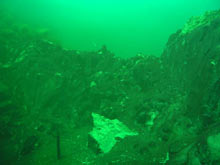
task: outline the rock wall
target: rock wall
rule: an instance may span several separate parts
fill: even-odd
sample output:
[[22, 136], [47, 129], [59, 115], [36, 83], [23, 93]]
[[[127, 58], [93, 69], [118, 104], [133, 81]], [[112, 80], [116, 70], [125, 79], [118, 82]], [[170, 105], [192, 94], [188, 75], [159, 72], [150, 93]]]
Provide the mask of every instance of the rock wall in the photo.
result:
[[180, 89], [187, 93], [187, 104], [188, 114], [196, 116], [206, 113], [207, 109], [207, 105], [210, 109], [215, 110], [219, 99], [219, 94], [217, 94], [219, 89], [220, 67], [220, 11], [214, 12], [208, 12], [203, 15], [199, 17], [194, 17], [185, 25], [183, 29], [177, 32], [170, 37], [162, 57], [164, 64], [167, 69], [173, 80], [177, 85]]

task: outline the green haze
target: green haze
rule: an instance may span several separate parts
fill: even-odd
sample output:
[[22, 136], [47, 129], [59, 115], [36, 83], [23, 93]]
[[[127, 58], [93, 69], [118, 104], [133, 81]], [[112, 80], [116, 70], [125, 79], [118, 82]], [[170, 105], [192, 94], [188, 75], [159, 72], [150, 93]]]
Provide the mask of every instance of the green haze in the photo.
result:
[[113, 52], [118, 56], [125, 57], [135, 56], [137, 53], [152, 54], [158, 56], [160, 55], [170, 34], [182, 27], [189, 17], [199, 15], [206, 11], [219, 9], [220, 3], [218, 0], [180, 0], [176, 1], [172, 0], [144, 0], [129, 1], [121, 0], [59, 0], [2, 0], [2, 6], [15, 14], [16, 14], [18, 20], [31, 25], [37, 28], [48, 28], [52, 34], [64, 47], [73, 49], [86, 50], [97, 50], [104, 44]]

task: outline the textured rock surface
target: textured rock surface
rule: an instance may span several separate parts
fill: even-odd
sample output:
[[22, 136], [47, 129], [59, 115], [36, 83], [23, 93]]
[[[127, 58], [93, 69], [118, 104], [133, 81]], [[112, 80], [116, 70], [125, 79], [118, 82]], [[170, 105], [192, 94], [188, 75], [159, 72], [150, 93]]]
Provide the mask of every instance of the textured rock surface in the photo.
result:
[[184, 29], [179, 31], [171, 36], [168, 42], [165, 50], [163, 54], [163, 58], [164, 62], [168, 69], [174, 83], [178, 84], [178, 86], [182, 91], [187, 93], [187, 103], [188, 113], [194, 115], [199, 115], [208, 111], [204, 107], [209, 107], [212, 111], [216, 108], [219, 98], [219, 94], [215, 93], [219, 90], [220, 66], [220, 55], [219, 57], [220, 49], [219, 50], [220, 42], [220, 17], [219, 12], [209, 12], [200, 17], [196, 17], [191, 19], [186, 25]]
[[220, 134], [216, 134], [216, 135], [209, 136], [207, 140], [207, 145], [208, 143], [209, 150], [211, 154], [212, 159], [216, 160], [220, 159]]
[[92, 113], [93, 120], [94, 126], [93, 130], [89, 133], [99, 144], [100, 149], [105, 153], [108, 153], [116, 143], [116, 138], [124, 139], [127, 136], [134, 136], [139, 134], [135, 132], [133, 132], [130, 130], [122, 123], [118, 120], [117, 119], [111, 120], [108, 119], [103, 116], [101, 116], [98, 114]]

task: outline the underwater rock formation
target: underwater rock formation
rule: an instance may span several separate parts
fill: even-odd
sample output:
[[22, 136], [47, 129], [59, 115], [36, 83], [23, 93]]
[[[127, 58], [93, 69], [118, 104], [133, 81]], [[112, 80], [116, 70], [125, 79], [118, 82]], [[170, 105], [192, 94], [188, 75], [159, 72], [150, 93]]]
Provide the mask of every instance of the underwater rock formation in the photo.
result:
[[[220, 112], [219, 109], [220, 96], [219, 92], [220, 68], [220, 48], [219, 50], [220, 42], [220, 11], [216, 11], [212, 12], [208, 12], [201, 16], [191, 18], [184, 27], [183, 29], [178, 31], [170, 37], [165, 50], [161, 58], [169, 76], [170, 80], [174, 82], [173, 84], [180, 93], [184, 93], [185, 97], [185, 109], [184, 114], [192, 123], [197, 123], [199, 136], [195, 142], [204, 145], [203, 149], [197, 147], [197, 152], [203, 152], [203, 156], [206, 155], [206, 158], [198, 156], [200, 163], [207, 163], [212, 161], [207, 153], [206, 144], [203, 139], [210, 139], [206, 134], [212, 134], [219, 131], [218, 126], [220, 122], [219, 117]], [[190, 157], [191, 161], [195, 158]]]
[[208, 12], [203, 15], [199, 17], [194, 17], [185, 25], [183, 29], [177, 32], [170, 37], [165, 50], [162, 56], [165, 65], [174, 82], [178, 82], [178, 86], [182, 92], [187, 92], [187, 104], [188, 114], [196, 116], [206, 113], [210, 110], [213, 111], [217, 108], [217, 104], [219, 100], [219, 94], [215, 94], [219, 89], [218, 85], [220, 72], [220, 62], [219, 64], [220, 59], [219, 55], [220, 51], [220, 15], [218, 10], [214, 12]]
[[105, 153], [108, 153], [116, 143], [116, 138], [124, 139], [127, 136], [135, 136], [139, 134], [135, 132], [133, 132], [130, 130], [122, 123], [116, 119], [115, 120], [111, 120], [107, 119], [102, 116], [98, 114], [92, 113], [93, 120], [94, 124], [94, 126], [93, 130], [89, 133], [99, 144], [100, 149]]
[[[207, 12], [202, 16], [192, 18], [182, 29], [170, 36], [165, 49], [161, 57], [156, 57], [145, 55], [140, 55], [127, 59], [118, 58], [104, 46], [99, 50], [91, 52], [64, 49], [56, 43], [49, 40], [43, 35], [38, 36], [34, 30], [26, 30], [7, 23], [2, 18], [0, 34], [0, 105], [1, 155], [7, 155], [14, 158], [1, 160], [1, 164], [38, 164], [43, 162], [47, 164], [55, 164], [57, 160], [64, 164], [151, 164], [208, 164], [212, 163], [219, 164], [220, 160], [218, 153], [220, 147], [216, 140], [219, 140], [220, 90], [220, 11]], [[59, 155], [59, 149], [62, 145], [62, 156]], [[59, 134], [56, 133], [59, 125]], [[10, 105], [10, 110], [6, 107]]]

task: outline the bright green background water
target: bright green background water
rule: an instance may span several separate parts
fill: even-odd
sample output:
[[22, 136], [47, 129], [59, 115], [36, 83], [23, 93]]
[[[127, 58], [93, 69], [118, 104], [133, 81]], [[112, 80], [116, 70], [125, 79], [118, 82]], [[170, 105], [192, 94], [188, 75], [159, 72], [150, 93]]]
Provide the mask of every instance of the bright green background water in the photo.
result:
[[199, 15], [208, 10], [219, 9], [220, 7], [220, 0], [144, 0], [77, 0], [2, 0], [1, 4], [4, 8], [8, 8], [17, 15], [19, 20], [40, 28], [49, 28], [54, 36], [61, 42], [64, 47], [82, 50], [97, 50], [104, 44], [118, 56], [125, 57], [133, 56], [139, 53], [160, 55], [170, 34], [182, 27], [189, 17], [196, 15]]

